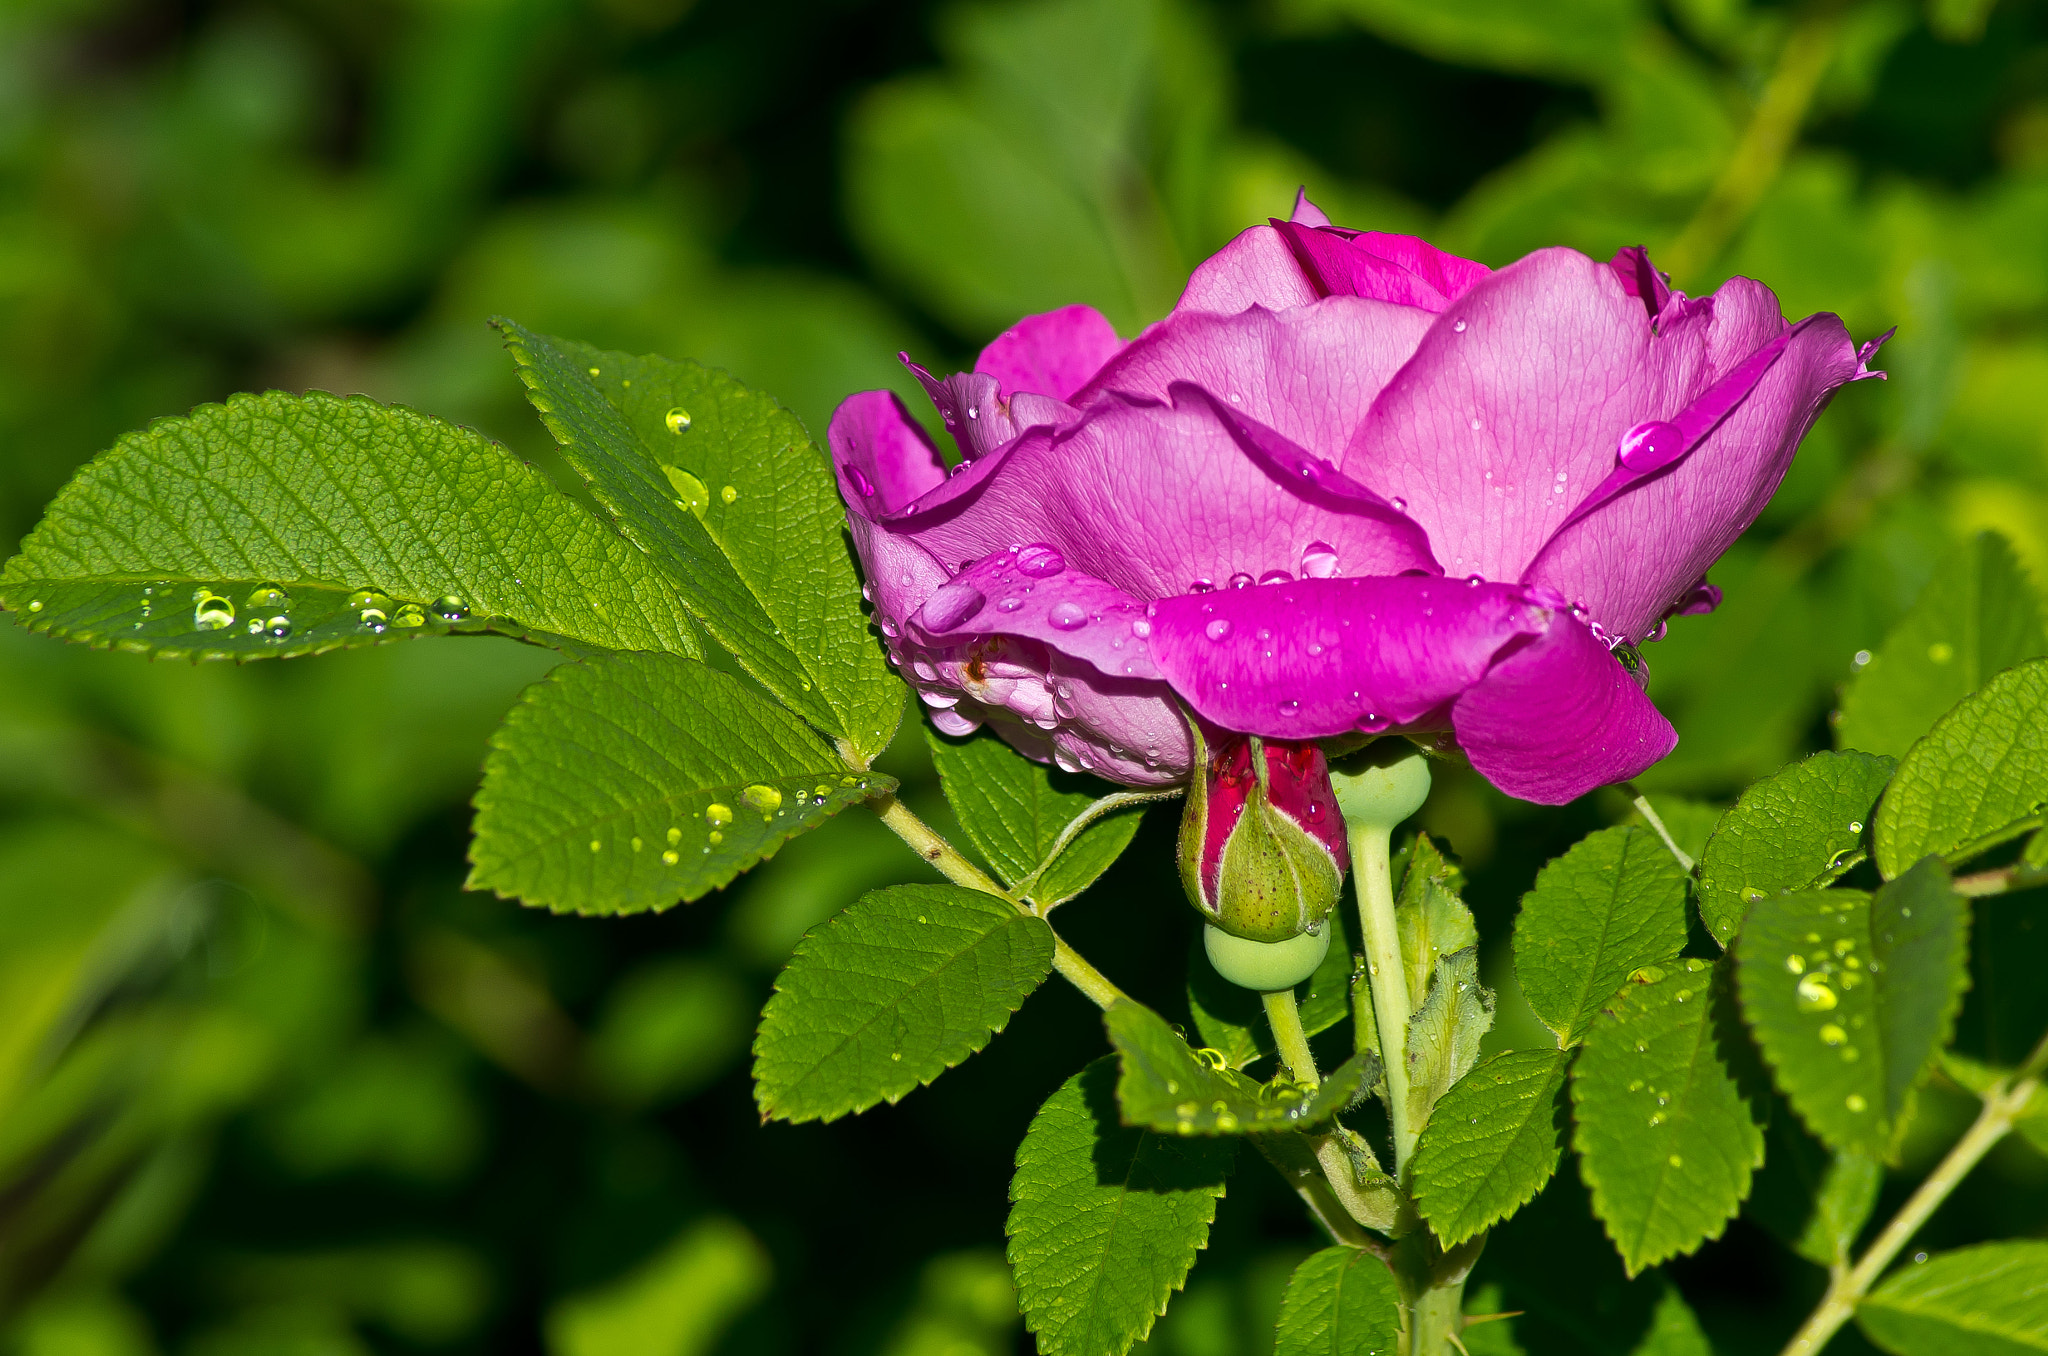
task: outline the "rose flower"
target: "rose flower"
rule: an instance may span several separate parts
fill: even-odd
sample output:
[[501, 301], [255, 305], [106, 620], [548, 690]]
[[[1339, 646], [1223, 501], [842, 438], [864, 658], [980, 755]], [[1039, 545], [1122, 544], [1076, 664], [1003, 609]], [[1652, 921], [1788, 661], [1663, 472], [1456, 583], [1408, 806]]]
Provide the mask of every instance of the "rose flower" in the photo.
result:
[[1639, 773], [1672, 749], [1677, 733], [1646, 696], [1634, 647], [1662, 635], [1667, 618], [1715, 606], [1706, 571], [1765, 507], [1807, 430], [1837, 388], [1864, 375], [1876, 343], [1859, 348], [1831, 313], [1788, 324], [1769, 288], [1741, 277], [1698, 299], [1671, 290], [1639, 248], [1604, 262], [1553, 247], [1494, 271], [1409, 237], [1335, 228], [1303, 197], [1290, 221], [1252, 227], [1196, 269], [1174, 312], [1126, 344], [1086, 306], [1027, 318], [989, 344], [970, 373], [923, 381], [963, 455], [954, 471], [892, 393], [858, 393], [835, 413], [828, 439], [880, 631], [942, 730], [963, 734], [986, 721], [1025, 754], [1136, 786], [1170, 785], [1191, 775], [1190, 712], [1228, 763], [1234, 736], [1298, 743], [1381, 732], [1436, 733], [1505, 793], [1551, 805]]

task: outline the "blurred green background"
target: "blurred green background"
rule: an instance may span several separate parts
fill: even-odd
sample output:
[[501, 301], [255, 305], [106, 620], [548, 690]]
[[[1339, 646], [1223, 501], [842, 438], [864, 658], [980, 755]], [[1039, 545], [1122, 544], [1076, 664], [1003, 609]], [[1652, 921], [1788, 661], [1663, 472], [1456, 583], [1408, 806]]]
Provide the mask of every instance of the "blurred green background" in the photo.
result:
[[[495, 312], [606, 346], [705, 359], [781, 396], [818, 434], [840, 394], [903, 380], [894, 352], [957, 365], [1017, 314], [1086, 300], [1129, 335], [1167, 309], [1192, 263], [1308, 185], [1340, 223], [1416, 232], [1495, 265], [1552, 242], [1597, 253], [1643, 242], [1695, 293], [1738, 271], [1773, 284], [1790, 314], [1836, 309], [1861, 338], [1898, 323], [1879, 382], [1843, 394], [1761, 522], [1715, 573], [1728, 603], [1646, 651], [1683, 743], [1648, 779], [1685, 835], [1749, 780], [1828, 742], [1835, 691], [1957, 543], [1989, 526], [2048, 579], [2048, 4], [2037, 0], [1772, 4], [1740, 0], [914, 0], [0, 0], [0, 529], [11, 546], [74, 467], [128, 429], [247, 387], [361, 391], [479, 427], [564, 478], [484, 319]], [[76, 651], [0, 625], [0, 1351], [28, 1356], [410, 1352], [960, 1356], [1026, 1350], [999, 1252], [1010, 1156], [1036, 1103], [1105, 1045], [1091, 1008], [1056, 982], [984, 1054], [898, 1106], [833, 1126], [758, 1125], [745, 1051], [773, 975], [802, 932], [874, 884], [917, 878], [918, 863], [868, 817], [852, 810], [720, 895], [659, 917], [562, 919], [460, 891], [468, 807], [489, 729], [555, 656], [492, 638], [407, 643], [286, 664], [191, 667]], [[1479, 1352], [1743, 1353], [1782, 1341], [1823, 1280], [1765, 1227], [1798, 1136], [1781, 1125], [1756, 1210], [1703, 1252], [1625, 1285], [1570, 1169], [1488, 1247], [1474, 1301], [1529, 1313], [1472, 1334]], [[1247, 1153], [1206, 1255], [1147, 1350], [1189, 1356], [1265, 1351], [1286, 1274], [1316, 1243], [1291, 1196]], [[1068, 936], [1136, 995], [1175, 1016], [1191, 923], [1168, 868], [1173, 815], [1158, 809], [1125, 862], [1061, 916]], [[1543, 859], [1624, 808], [1616, 797], [1540, 812], [1445, 775], [1424, 817], [1466, 859], [1493, 980], [1503, 982], [1513, 908]], [[2002, 1148], [1931, 1225], [1931, 1243], [2044, 1229], [2048, 1161], [2018, 1142]], [[1965, 1106], [1936, 1088], [1908, 1163], [1923, 1168]], [[919, 809], [944, 818], [914, 732], [891, 757]], [[1506, 995], [1496, 1044], [1542, 1039]]]

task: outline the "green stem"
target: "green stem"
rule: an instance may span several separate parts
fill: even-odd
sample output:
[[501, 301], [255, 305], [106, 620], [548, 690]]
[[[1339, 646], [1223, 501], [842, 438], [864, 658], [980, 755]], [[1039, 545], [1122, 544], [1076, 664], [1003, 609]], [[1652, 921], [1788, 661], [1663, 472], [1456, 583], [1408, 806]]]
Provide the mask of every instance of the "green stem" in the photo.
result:
[[[994, 881], [891, 793], [868, 801], [882, 822], [952, 883], [1001, 898], [1029, 916], [1043, 916]], [[1101, 1009], [1126, 996], [1064, 940], [1055, 936], [1054, 968]]]
[[1317, 1087], [1320, 1081], [1292, 988], [1262, 994], [1265, 1011], [1281, 1057], [1291, 1076], [1297, 1082]]
[[1977, 1120], [1918, 1188], [1856, 1264], [1834, 1278], [1820, 1304], [1784, 1349], [1783, 1356], [1815, 1356], [1852, 1315], [1857, 1303], [1917, 1231], [1986, 1153], [2005, 1135], [2040, 1087], [2043, 1070], [2048, 1068], [2048, 1037], [2044, 1037], [2020, 1070], [1987, 1092]]
[[1647, 798], [1635, 789], [1633, 785], [1624, 783], [1623, 790], [1632, 797], [1632, 801], [1638, 812], [1661, 839], [1682, 870], [1688, 874], [1692, 872], [1696, 864], [1694, 859], [1680, 848], [1664, 823]]
[[1379, 1036], [1395, 1155], [1395, 1178], [1405, 1181], [1405, 1168], [1415, 1146], [1416, 1133], [1408, 1124], [1408, 1083], [1405, 1050], [1411, 1008], [1396, 921], [1390, 861], [1391, 824], [1357, 823], [1350, 826], [1349, 841], [1371, 995]]

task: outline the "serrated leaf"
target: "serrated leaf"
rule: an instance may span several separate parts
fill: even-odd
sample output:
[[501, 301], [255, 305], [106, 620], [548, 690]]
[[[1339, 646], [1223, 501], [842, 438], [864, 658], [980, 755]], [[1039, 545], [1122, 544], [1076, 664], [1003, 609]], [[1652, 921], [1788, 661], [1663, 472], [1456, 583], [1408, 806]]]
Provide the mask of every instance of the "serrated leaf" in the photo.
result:
[[1393, 1356], [1402, 1326], [1400, 1293], [1387, 1264], [1362, 1249], [1338, 1246], [1315, 1253], [1296, 1267], [1282, 1299], [1273, 1356]]
[[807, 935], [778, 979], [754, 1045], [755, 1097], [764, 1117], [796, 1122], [831, 1119], [898, 1099], [979, 1051], [1050, 972], [1055, 949], [1051, 927], [1001, 899], [950, 885], [898, 885], [869, 893]]
[[[1197, 1033], [1206, 1044], [1222, 1053], [1232, 1068], [1242, 1068], [1259, 1058], [1275, 1054], [1275, 1044], [1258, 993], [1228, 982], [1215, 972], [1198, 931], [1189, 942], [1187, 997]], [[1328, 952], [1314, 973], [1295, 988], [1298, 1011], [1306, 1035], [1313, 1036], [1333, 1027], [1350, 1015], [1350, 987], [1356, 958], [1351, 937], [1356, 924], [1349, 911], [1336, 911], [1330, 917], [1337, 929]]]
[[[678, 591], [652, 560], [498, 445], [469, 430], [367, 399], [273, 393], [237, 396], [125, 436], [67, 483], [0, 577], [0, 601], [30, 628], [82, 643], [190, 659], [288, 657], [454, 630], [490, 630], [577, 648], [702, 653]], [[384, 595], [350, 604], [358, 591]]]
[[857, 760], [866, 761], [886, 746], [900, 719], [905, 688], [889, 670], [863, 611], [854, 567], [843, 534], [844, 515], [828, 465], [793, 414], [722, 373], [693, 363], [607, 352], [499, 321], [532, 402], [601, 503], [618, 516], [621, 528], [673, 571], [692, 614], [774, 695], [827, 733], [845, 739]]
[[486, 889], [559, 911], [623, 914], [692, 900], [718, 887], [846, 806], [894, 788], [893, 777], [854, 771], [807, 725], [730, 677], [692, 660], [645, 654], [610, 656], [558, 667], [524, 694], [493, 738], [476, 804], [469, 888]]
[[1722, 819], [1701, 856], [1699, 906], [1703, 922], [1724, 948], [1731, 942], [1755, 898], [1827, 884], [1857, 860], [1877, 802], [1897, 763], [1890, 757], [1858, 752], [1821, 752], [1752, 785]]
[[1438, 961], [1425, 998], [1410, 1020], [1406, 1051], [1409, 1086], [1409, 1125], [1419, 1133], [1429, 1123], [1432, 1107], [1477, 1061], [1480, 1041], [1491, 1026], [1495, 1007], [1494, 994], [1479, 982], [1476, 948], [1467, 948]]
[[1826, 1268], [1848, 1263], [1855, 1240], [1868, 1220], [1882, 1183], [1883, 1169], [1878, 1160], [1862, 1153], [1832, 1153], [1801, 1128], [1798, 1118], [1787, 1109], [1774, 1112], [1767, 1134], [1766, 1163], [1756, 1178], [1747, 1213], [1804, 1258]]
[[1923, 1263], [1911, 1264], [1896, 1270], [1857, 1306], [1858, 1323], [1870, 1340], [1898, 1356], [2012, 1356], [2048, 1352], [2048, 1243], [2033, 1240], [1989, 1243], [1936, 1254]]
[[1876, 815], [1875, 854], [1881, 873], [1892, 878], [1930, 852], [1958, 861], [2035, 828], [2048, 797], [2048, 660], [2034, 660], [1998, 675], [1946, 715], [1903, 757]]
[[1440, 960], [1478, 943], [1478, 933], [1470, 911], [1459, 895], [1463, 885], [1463, 871], [1443, 854], [1427, 833], [1419, 832], [1406, 852], [1396, 904], [1395, 918], [1411, 1002], [1420, 1008]]
[[1966, 982], [1968, 912], [1938, 859], [1928, 858], [1874, 895], [1852, 890], [1815, 890], [1768, 898], [1755, 904], [1737, 951], [1741, 1006], [1781, 1090], [1814, 1134], [1832, 1148], [1894, 1161], [1916, 1086], [1951, 1033]]
[[1327, 1121], [1357, 1098], [1365, 1081], [1378, 1079], [1377, 1060], [1369, 1055], [1355, 1055], [1310, 1089], [1282, 1077], [1264, 1085], [1230, 1068], [1218, 1068], [1197, 1055], [1163, 1018], [1137, 1002], [1121, 998], [1104, 1012], [1105, 1028], [1121, 1059], [1117, 1095], [1123, 1123], [1180, 1135], [1230, 1135], [1307, 1129]]
[[1205, 1244], [1237, 1148], [1235, 1139], [1168, 1135], [1120, 1124], [1115, 1094], [1116, 1059], [1108, 1055], [1064, 1082], [1033, 1118], [1018, 1151], [1007, 1226], [1008, 1253], [1026, 1323], [1045, 1356], [1120, 1356], [1149, 1332]]
[[1723, 982], [1703, 961], [1685, 960], [1654, 981], [1628, 984], [1594, 1023], [1571, 1072], [1576, 1127], [1574, 1141], [1595, 1210], [1631, 1275], [1719, 1235], [1749, 1192], [1752, 1172], [1762, 1161], [1763, 1140], [1759, 1121], [1717, 1045], [1716, 1001]]
[[[926, 737], [946, 795], [968, 839], [1006, 885], [1018, 886], [1044, 863], [1064, 830], [1112, 788], [1093, 778], [1063, 773], [1025, 757], [987, 728], [965, 739], [944, 736], [926, 727]], [[1049, 908], [1080, 893], [1114, 863], [1137, 832], [1145, 807], [1138, 805], [1104, 815], [1083, 829], [1035, 883], [1028, 896]]]
[[1592, 833], [1541, 869], [1533, 889], [1524, 897], [1514, 933], [1517, 977], [1532, 1008], [1565, 1049], [1581, 1041], [1599, 1010], [1635, 970], [1677, 956], [1686, 942], [1686, 877], [1663, 843], [1651, 830], [1619, 825]]
[[1844, 690], [1836, 736], [1840, 748], [1900, 756], [1946, 712], [1995, 674], [2025, 660], [2048, 654], [2048, 635], [2043, 632], [2040, 600], [2005, 538], [1989, 531], [1979, 533], [1940, 567], [1915, 602]]
[[1565, 1122], [1561, 1097], [1569, 1055], [1562, 1051], [1524, 1050], [1498, 1052], [1476, 1066], [1447, 1092], [1418, 1141], [1411, 1172], [1418, 1209], [1444, 1247], [1454, 1247], [1510, 1215], [1532, 1199], [1555, 1172], [1563, 1146]]

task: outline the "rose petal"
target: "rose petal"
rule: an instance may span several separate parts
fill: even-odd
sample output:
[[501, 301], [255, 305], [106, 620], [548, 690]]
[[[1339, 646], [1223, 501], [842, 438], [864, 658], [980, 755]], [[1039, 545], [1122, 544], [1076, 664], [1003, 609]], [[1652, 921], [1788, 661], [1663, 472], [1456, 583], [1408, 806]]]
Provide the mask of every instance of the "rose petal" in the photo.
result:
[[1090, 306], [1073, 305], [1048, 313], [1025, 317], [983, 349], [976, 362], [974, 371], [994, 377], [1007, 399], [1025, 391], [1066, 402], [1123, 347], [1110, 323]]
[[1311, 227], [1326, 227], [1332, 224], [1324, 211], [1308, 197], [1305, 185], [1298, 188], [1296, 200], [1289, 219], [1294, 222]]
[[1306, 275], [1314, 282], [1323, 296], [1368, 298], [1433, 312], [1440, 312], [1449, 300], [1441, 291], [1394, 260], [1383, 258], [1339, 233], [1275, 220], [1271, 223], [1286, 240]]
[[927, 640], [937, 643], [967, 635], [998, 634], [1032, 638], [1114, 677], [1150, 680], [1158, 678], [1147, 639], [1151, 629], [1143, 603], [1111, 585], [1066, 565], [1055, 550], [1035, 543], [1025, 549], [994, 552], [958, 574], [928, 598], [912, 623]]
[[1551, 614], [1527, 601], [1519, 587], [1414, 576], [1299, 581], [1163, 599], [1153, 605], [1152, 653], [1160, 671], [1203, 717], [1227, 729], [1279, 738], [1306, 739], [1414, 723], [1483, 677], [1495, 653], [1516, 637], [1540, 633]]
[[848, 397], [835, 412], [828, 430], [828, 445], [844, 500], [857, 518], [870, 518], [899, 511], [946, 480], [942, 459], [924, 430], [913, 421], [900, 399], [889, 391], [866, 391]]
[[1198, 312], [1232, 315], [1258, 304], [1274, 311], [1304, 305], [1323, 295], [1301, 268], [1284, 238], [1272, 226], [1248, 227], [1216, 254], [1196, 267], [1172, 314]]
[[1508, 795], [1542, 804], [1562, 804], [1600, 786], [1634, 777], [1672, 751], [1678, 735], [1629, 673], [1586, 627], [1562, 613], [1551, 613], [1552, 623], [1542, 635], [1500, 656], [1485, 677], [1457, 699], [1452, 708], [1453, 727], [1474, 768]]

